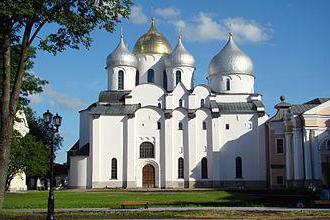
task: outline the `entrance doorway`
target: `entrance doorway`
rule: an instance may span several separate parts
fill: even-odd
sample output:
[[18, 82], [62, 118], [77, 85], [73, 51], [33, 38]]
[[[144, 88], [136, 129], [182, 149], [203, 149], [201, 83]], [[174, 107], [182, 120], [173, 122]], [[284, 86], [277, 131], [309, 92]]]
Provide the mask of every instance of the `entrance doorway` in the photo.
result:
[[142, 170], [142, 182], [143, 188], [154, 188], [155, 186], [155, 167], [150, 164], [148, 164], [144, 166]]

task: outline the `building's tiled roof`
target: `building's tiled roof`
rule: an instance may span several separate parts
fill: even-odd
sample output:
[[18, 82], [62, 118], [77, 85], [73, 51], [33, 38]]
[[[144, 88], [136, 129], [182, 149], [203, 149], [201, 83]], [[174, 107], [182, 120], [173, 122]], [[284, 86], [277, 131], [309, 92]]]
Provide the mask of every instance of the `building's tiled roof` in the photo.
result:
[[103, 115], [121, 115], [134, 114], [134, 112], [141, 106], [138, 104], [129, 104], [131, 105], [117, 104], [113, 105], [109, 104], [111, 105], [99, 105], [90, 109], [90, 114]]
[[[303, 114], [307, 111], [321, 104], [330, 100], [330, 98], [316, 98], [312, 100], [302, 104], [292, 104], [287, 103], [284, 105], [279, 105], [286, 102], [281, 102], [275, 106], [275, 108], [279, 106], [281, 108], [276, 108], [278, 109], [285, 108], [290, 107], [289, 110], [291, 114], [295, 115], [299, 115], [298, 116]], [[277, 113], [268, 121], [281, 121], [289, 112], [284, 113], [282, 109], [281, 111], [278, 110]]]
[[106, 90], [108, 91], [101, 91], [99, 95], [99, 102], [106, 103], [117, 103], [124, 102], [124, 96], [128, 94], [129, 94], [130, 91], [112, 91]]
[[231, 103], [218, 103], [219, 111], [220, 109], [220, 114], [233, 113], [254, 113], [257, 111], [256, 108], [255, 104], [251, 103], [241, 102], [235, 102]]
[[79, 139], [72, 147], [68, 152], [69, 156], [88, 156], [89, 154], [90, 148], [89, 143], [88, 143], [81, 147], [79, 147]]

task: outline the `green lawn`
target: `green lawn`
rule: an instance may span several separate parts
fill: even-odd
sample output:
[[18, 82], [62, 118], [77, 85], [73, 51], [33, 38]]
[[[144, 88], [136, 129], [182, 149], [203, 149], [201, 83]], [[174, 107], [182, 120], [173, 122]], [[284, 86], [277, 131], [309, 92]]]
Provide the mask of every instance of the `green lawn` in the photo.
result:
[[[245, 206], [262, 205], [257, 202], [261, 200], [260, 196], [248, 194], [236, 193], [232, 193], [224, 191], [199, 191], [161, 192], [139, 192], [117, 191], [89, 192], [57, 191], [55, 193], [55, 200], [56, 208], [119, 208], [122, 201], [148, 201], [151, 207], [174, 206], [218, 206], [237, 205]], [[41, 192], [6, 193], [4, 207], [6, 209], [22, 209], [43, 208], [47, 208], [47, 191]]]

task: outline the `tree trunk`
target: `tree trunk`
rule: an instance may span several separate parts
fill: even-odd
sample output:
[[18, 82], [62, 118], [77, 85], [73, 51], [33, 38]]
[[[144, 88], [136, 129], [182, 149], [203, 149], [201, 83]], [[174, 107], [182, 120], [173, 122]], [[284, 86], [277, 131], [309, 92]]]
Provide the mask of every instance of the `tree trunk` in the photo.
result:
[[13, 128], [13, 117], [10, 113], [9, 103], [10, 103], [10, 74], [11, 69], [10, 67], [11, 59], [10, 61], [11, 51], [11, 44], [10, 35], [5, 35], [4, 33], [3, 38], [3, 44], [1, 50], [1, 54], [3, 62], [3, 66], [4, 70], [2, 72], [2, 88], [1, 101], [0, 120], [1, 118], [0, 125], [0, 210], [3, 206], [5, 187], [6, 183], [7, 173], [9, 162], [10, 151], [11, 139]]

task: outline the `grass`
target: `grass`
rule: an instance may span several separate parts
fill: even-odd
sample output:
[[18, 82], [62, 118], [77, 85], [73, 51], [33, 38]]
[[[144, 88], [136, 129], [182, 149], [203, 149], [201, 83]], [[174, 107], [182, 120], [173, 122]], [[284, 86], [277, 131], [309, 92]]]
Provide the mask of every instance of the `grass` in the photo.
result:
[[[320, 211], [316, 212], [306, 211], [289, 212], [263, 211], [196, 211], [166, 211], [154, 212], [143, 211], [139, 212], [104, 212], [90, 213], [86, 212], [82, 213], [56, 213], [56, 219], [101, 219], [124, 218], [187, 218], [191, 219], [195, 218], [202, 219], [227, 219], [231, 218], [240, 219], [244, 218], [245, 219], [308, 219], [312, 218], [323, 219], [329, 219], [330, 215], [330, 212]], [[45, 219], [45, 214], [17, 213], [12, 212], [8, 211], [0, 211], [0, 219], [21, 219], [19, 220], [28, 219]]]
[[[118, 191], [88, 192], [60, 191], [55, 191], [55, 204], [56, 208], [119, 208], [122, 201], [148, 201], [151, 207], [155, 207], [174, 206], [178, 207], [197, 206], [226, 206], [230, 205], [241, 206], [248, 206], [261, 205], [260, 202], [261, 197], [257, 195], [234, 193], [223, 191], [199, 191], [161, 192], [138, 192]], [[4, 206], [5, 209], [38, 209], [47, 207], [47, 191], [41, 192], [7, 193], [5, 197]]]

